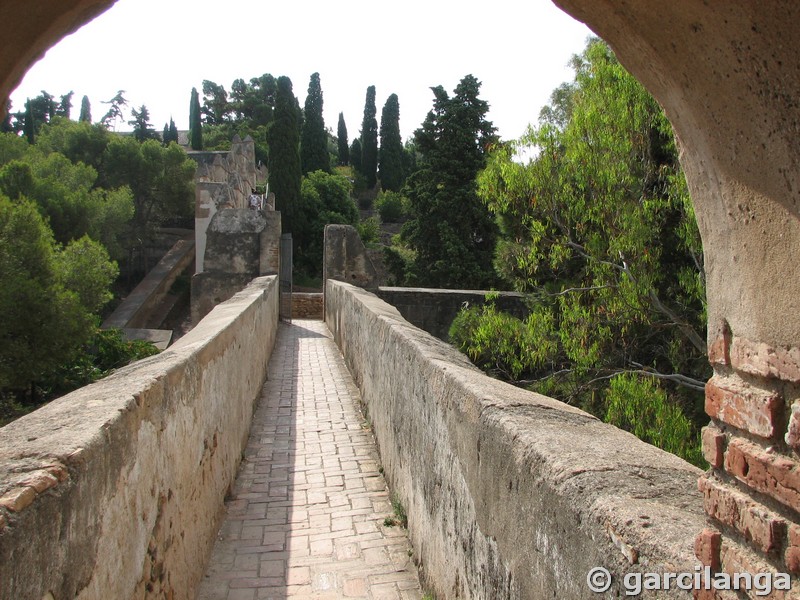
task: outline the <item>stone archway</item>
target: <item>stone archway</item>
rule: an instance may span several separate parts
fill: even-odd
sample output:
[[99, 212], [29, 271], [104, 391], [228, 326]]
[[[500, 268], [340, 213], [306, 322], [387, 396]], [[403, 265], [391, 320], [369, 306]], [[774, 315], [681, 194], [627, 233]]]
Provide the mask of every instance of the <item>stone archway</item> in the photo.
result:
[[[681, 152], [704, 243], [707, 276], [710, 358], [716, 373], [708, 387], [706, 407], [713, 421], [704, 433], [704, 451], [715, 470], [701, 481], [707, 509], [717, 525], [698, 536], [697, 552], [706, 564], [727, 569], [775, 568], [800, 572], [800, 466], [797, 453], [800, 448], [800, 278], [796, 277], [800, 242], [800, 55], [794, 45], [800, 37], [800, 5], [791, 0], [756, 3], [751, 0], [646, 2], [631, 0], [554, 0], [562, 9], [585, 22], [611, 45], [624, 65], [637, 76], [664, 106], [679, 138]], [[0, 97], [8, 95], [26, 71], [52, 44], [112, 5], [114, 0], [1, 0], [0, 5]]]

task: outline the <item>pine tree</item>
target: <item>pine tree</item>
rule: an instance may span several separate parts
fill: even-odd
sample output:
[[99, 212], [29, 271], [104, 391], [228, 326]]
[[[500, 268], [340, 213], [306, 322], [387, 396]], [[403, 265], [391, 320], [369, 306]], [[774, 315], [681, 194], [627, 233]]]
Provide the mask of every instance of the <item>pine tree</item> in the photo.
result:
[[365, 176], [367, 187], [371, 189], [376, 185], [377, 179], [378, 147], [378, 126], [376, 118], [375, 90], [375, 86], [368, 86], [367, 91], [361, 133], [361, 172]]
[[61, 99], [56, 108], [55, 112], [55, 116], [59, 116], [70, 120], [71, 115], [73, 91], [70, 92], [60, 97]]
[[191, 94], [189, 123], [190, 121], [190, 147], [194, 150], [203, 150], [201, 114], [199, 99], [199, 95], [197, 89], [193, 87]]
[[396, 94], [391, 94], [383, 107], [380, 128], [380, 148], [379, 152], [381, 189], [385, 190], [399, 191], [404, 183], [403, 155], [404, 151], [399, 128], [399, 102]]
[[115, 96], [108, 101], [103, 101], [104, 104], [109, 104], [110, 106], [109, 111], [101, 118], [101, 123], [112, 128], [115, 128], [117, 119], [123, 119], [123, 108], [129, 103], [124, 97], [125, 90], [119, 90]]
[[487, 121], [488, 103], [478, 98], [480, 83], [473, 75], [467, 75], [460, 82], [452, 99], [441, 86], [432, 89], [435, 97], [434, 106], [415, 135], [416, 149], [421, 154], [420, 169], [407, 180], [408, 197], [415, 217], [404, 225], [402, 236], [416, 252], [409, 283], [434, 287], [477, 289], [487, 289], [496, 279], [492, 263], [497, 231], [497, 226], [492, 215], [478, 196], [475, 182], [478, 172], [485, 166], [487, 148], [497, 139], [491, 122]]
[[341, 166], [347, 166], [350, 162], [349, 155], [348, 134], [342, 111], [340, 112], [338, 121], [337, 134], [338, 164]]
[[295, 248], [303, 241], [308, 225], [301, 201], [301, 169], [297, 120], [298, 115], [296, 99], [293, 93], [291, 80], [284, 75], [277, 79], [277, 89], [273, 121], [267, 133], [267, 141], [270, 149], [268, 169], [270, 190], [275, 193], [277, 210], [281, 211], [282, 227], [283, 231], [292, 233]]
[[304, 120], [302, 128], [300, 149], [302, 170], [303, 174], [319, 170], [330, 172], [330, 159], [327, 147], [327, 134], [324, 123], [323, 114], [323, 98], [319, 73], [313, 73], [310, 78], [309, 86], [304, 108]]
[[79, 122], [84, 122], [91, 123], [92, 119], [91, 112], [91, 105], [88, 96], [84, 95], [81, 102], [81, 108], [79, 118]]
[[157, 134], [150, 124], [149, 121], [149, 111], [145, 105], [141, 105], [139, 109], [132, 109], [131, 113], [134, 118], [127, 123], [132, 126], [134, 136], [138, 142], [142, 142], [148, 139], [153, 139], [157, 138]]

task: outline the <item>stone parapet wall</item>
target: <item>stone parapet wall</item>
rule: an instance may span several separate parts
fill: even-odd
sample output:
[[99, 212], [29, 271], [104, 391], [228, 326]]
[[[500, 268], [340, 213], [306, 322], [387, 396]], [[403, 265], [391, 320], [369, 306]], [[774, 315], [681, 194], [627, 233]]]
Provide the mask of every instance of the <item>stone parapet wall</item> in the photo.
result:
[[[593, 599], [599, 597], [586, 586], [587, 573], [594, 567], [606, 567], [615, 578], [607, 597], [624, 597], [623, 575], [630, 572], [695, 572], [694, 540], [707, 521], [696, 482], [702, 471], [568, 405], [488, 378], [451, 347], [406, 322], [398, 311], [372, 294], [345, 283], [326, 281], [325, 318], [361, 391], [368, 419], [373, 427], [389, 486], [408, 514], [409, 532], [426, 585], [441, 598]], [[669, 593], [645, 591], [641, 598], [690, 597], [690, 593], [676, 589]]]
[[230, 300], [216, 307], [202, 322], [167, 351], [124, 368], [104, 380], [71, 393], [0, 429], [0, 599], [29, 600], [78, 598], [84, 600], [119, 598], [193, 600], [218, 530], [225, 495], [231, 486], [248, 436], [254, 405], [264, 383], [278, 323], [278, 284], [276, 276], [257, 279]]
[[190, 267], [194, 259], [194, 239], [182, 239], [177, 242], [161, 259], [158, 263], [103, 323], [103, 328], [138, 328], [159, 327], [161, 323], [150, 323], [151, 317], [169, 292], [176, 279]]

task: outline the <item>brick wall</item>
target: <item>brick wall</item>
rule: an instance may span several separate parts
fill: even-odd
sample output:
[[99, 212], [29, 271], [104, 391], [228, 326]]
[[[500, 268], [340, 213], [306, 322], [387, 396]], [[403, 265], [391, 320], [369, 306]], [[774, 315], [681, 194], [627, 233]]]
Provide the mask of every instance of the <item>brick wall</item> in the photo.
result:
[[[800, 349], [776, 347], [735, 336], [725, 321], [716, 328], [709, 351], [709, 359], [716, 372], [707, 384], [705, 410], [712, 419], [702, 434], [703, 453], [713, 468], [698, 481], [710, 525], [696, 537], [695, 549], [697, 557], [705, 565], [722, 572], [778, 572], [792, 574], [793, 587], [791, 592], [775, 592], [769, 598], [800, 598], [800, 584], [795, 580], [800, 573], [800, 463], [797, 452], [800, 448]], [[735, 596], [717, 594], [697, 596], [703, 598], [727, 598]]]
[[303, 319], [314, 319], [321, 320], [323, 317], [323, 293], [298, 293], [296, 292], [292, 294], [292, 318]]

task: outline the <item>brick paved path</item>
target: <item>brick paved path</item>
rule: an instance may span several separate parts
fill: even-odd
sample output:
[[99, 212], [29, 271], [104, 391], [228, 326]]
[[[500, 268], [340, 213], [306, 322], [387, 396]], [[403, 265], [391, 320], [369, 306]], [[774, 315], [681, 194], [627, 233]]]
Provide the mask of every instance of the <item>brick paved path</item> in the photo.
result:
[[323, 321], [296, 321], [291, 325], [281, 324], [265, 384], [232, 498], [226, 501], [226, 516], [197, 600], [256, 600], [292, 598], [421, 599], [416, 569], [410, 559], [410, 547], [404, 529], [384, 526], [384, 519], [393, 514], [389, 496], [379, 465], [373, 439], [358, 408], [359, 394]]

